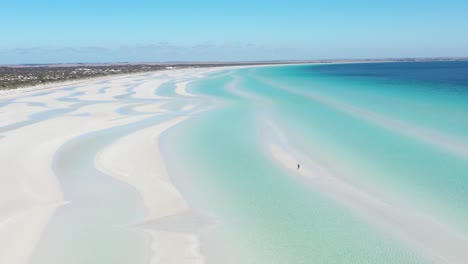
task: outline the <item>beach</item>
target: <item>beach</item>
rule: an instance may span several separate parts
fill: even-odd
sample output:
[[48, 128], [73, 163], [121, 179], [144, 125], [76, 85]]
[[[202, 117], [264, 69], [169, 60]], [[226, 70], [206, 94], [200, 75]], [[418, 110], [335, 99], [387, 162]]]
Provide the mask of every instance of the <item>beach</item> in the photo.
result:
[[[158, 151], [159, 137], [164, 131], [188, 118], [201, 109], [191, 111], [198, 103], [184, 100], [189, 94], [184, 90], [189, 82], [180, 80], [195, 80], [215, 70], [215, 69], [163, 71], [152, 74], [144, 74], [87, 80], [64, 85], [56, 84], [49, 86], [6, 91], [2, 96], [2, 139], [9, 139], [2, 142], [1, 150], [2, 172], [0, 243], [0, 258], [2, 263], [58, 263], [62, 260], [72, 264], [70, 257], [63, 259], [47, 251], [52, 245], [60, 247], [61, 239], [54, 236], [57, 228], [51, 226], [51, 222], [60, 226], [76, 225], [78, 229], [80, 224], [61, 216], [62, 212], [74, 211], [73, 205], [83, 202], [82, 196], [91, 195], [87, 187], [78, 191], [76, 184], [70, 177], [73, 173], [85, 173], [94, 170], [104, 173], [109, 181], [121, 182], [128, 185], [122, 193], [138, 194], [138, 198], [132, 197], [144, 213], [126, 222], [116, 222], [105, 228], [120, 228], [154, 240], [141, 257], [145, 262], [158, 263], [162, 260], [166, 263], [196, 263], [187, 260], [199, 258], [196, 238], [189, 235], [182, 235], [146, 228], [144, 223], [187, 211], [188, 207], [182, 196], [171, 183], [166, 172], [163, 159]], [[78, 153], [74, 147], [68, 147], [74, 140], [86, 142], [104, 131], [110, 132], [105, 137], [108, 142], [115, 130], [117, 140], [101, 146], [89, 154], [90, 144]], [[167, 82], [177, 83], [176, 96], [170, 98], [158, 95], [157, 89], [160, 84]], [[84, 159], [87, 154], [94, 163], [76, 167], [77, 172], [71, 169], [72, 165], [60, 165], [67, 162], [67, 154]], [[95, 179], [91, 177], [81, 183], [96, 187], [96, 193], [101, 192]], [[81, 249], [69, 250], [71, 254], [85, 253]], [[117, 192], [113, 198], [119, 199], [121, 193]], [[118, 133], [126, 128], [128, 132]], [[75, 259], [78, 264], [83, 260]]]
[[[467, 80], [447, 77], [447, 71], [457, 76], [468, 67], [465, 62], [435, 63], [422, 62], [413, 64], [397, 63], [358, 64], [247, 66], [182, 69], [103, 77], [80, 81], [11, 90], [0, 93], [0, 263], [19, 264], [129, 263], [142, 264], [171, 263], [374, 263], [464, 263], [468, 257], [468, 208], [466, 204], [468, 185], [468, 136], [466, 96]], [[445, 75], [436, 79], [434, 72], [443, 70]], [[428, 75], [421, 75], [429, 67]]]

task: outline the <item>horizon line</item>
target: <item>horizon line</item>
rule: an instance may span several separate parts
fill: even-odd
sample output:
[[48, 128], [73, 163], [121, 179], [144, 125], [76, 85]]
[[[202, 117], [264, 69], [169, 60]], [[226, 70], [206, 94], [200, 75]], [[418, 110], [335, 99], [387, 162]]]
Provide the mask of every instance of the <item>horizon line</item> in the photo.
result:
[[438, 56], [436, 57], [393, 57], [371, 58], [359, 58], [337, 59], [305, 59], [301, 60], [295, 59], [267, 60], [209, 60], [205, 61], [193, 60], [194, 61], [189, 60], [183, 61], [184, 60], [164, 61], [151, 61], [131, 62], [127, 61], [115, 62], [66, 62], [44, 63], [14, 63], [6, 64], [0, 63], [0, 67], [11, 66], [38, 66], [45, 65], [43, 66], [56, 65], [132, 65], [136, 65], [149, 64], [147, 65], [169, 64], [173, 65], [180, 64], [233, 64], [276, 63], [315, 63], [348, 62], [366, 62], [364, 61], [373, 62], [371, 61], [380, 62], [387, 62], [398, 61], [402, 62], [435, 61], [463, 61], [468, 60], [468, 56]]

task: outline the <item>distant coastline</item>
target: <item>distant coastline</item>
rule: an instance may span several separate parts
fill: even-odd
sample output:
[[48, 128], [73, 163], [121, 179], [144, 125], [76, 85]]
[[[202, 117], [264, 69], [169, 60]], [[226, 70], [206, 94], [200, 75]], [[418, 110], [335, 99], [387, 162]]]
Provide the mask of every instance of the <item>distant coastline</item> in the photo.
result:
[[53, 64], [18, 64], [0, 65], [0, 90], [30, 87], [47, 84], [82, 80], [91, 78], [122, 74], [140, 73], [174, 69], [195, 68], [233, 66], [264, 65], [290, 64], [327, 63], [371, 63], [394, 62], [425, 62], [448, 61], [468, 61], [468, 57], [436, 57], [434, 58], [393, 58], [371, 59], [332, 59], [310, 60], [284, 60], [262, 61], [213, 62], [175, 62], [153, 63], [75, 63]]

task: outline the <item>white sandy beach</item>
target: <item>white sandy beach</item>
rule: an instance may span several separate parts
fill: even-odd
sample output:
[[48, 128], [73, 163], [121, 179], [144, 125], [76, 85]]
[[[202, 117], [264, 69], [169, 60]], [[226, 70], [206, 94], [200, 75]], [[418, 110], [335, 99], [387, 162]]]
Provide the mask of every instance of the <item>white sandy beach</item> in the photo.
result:
[[[170, 102], [178, 102], [180, 98], [195, 97], [186, 90], [191, 81], [221, 69], [205, 68], [167, 71], [145, 74], [143, 79], [141, 74], [113, 77], [106, 77], [69, 83], [2, 91], [0, 99], [8, 103], [0, 110], [1, 122], [0, 158], [2, 171], [0, 179], [0, 263], [21, 264], [42, 262], [32, 258], [42, 237], [48, 236], [45, 230], [58, 209], [75, 201], [67, 201], [66, 196], [61, 187], [60, 178], [67, 175], [58, 175], [54, 170], [55, 155], [60, 148], [72, 139], [94, 132], [131, 124], [152, 117], [160, 117], [161, 121], [120, 138], [95, 154], [95, 167], [114, 180], [124, 182], [139, 193], [147, 212], [147, 216], [120, 228], [143, 231], [151, 237], [150, 263], [202, 263], [203, 259], [198, 251], [197, 238], [194, 234], [175, 232], [144, 227], [144, 223], [154, 221], [162, 217], [180, 214], [186, 212], [190, 209], [183, 197], [171, 183], [166, 171], [163, 158], [158, 149], [160, 135], [172, 127], [185, 120], [201, 108], [196, 102], [184, 103], [179, 111], [165, 109], [164, 105]], [[170, 98], [158, 95], [157, 90], [160, 85], [169, 81], [176, 83], [175, 96]], [[133, 114], [126, 114], [131, 110]]]

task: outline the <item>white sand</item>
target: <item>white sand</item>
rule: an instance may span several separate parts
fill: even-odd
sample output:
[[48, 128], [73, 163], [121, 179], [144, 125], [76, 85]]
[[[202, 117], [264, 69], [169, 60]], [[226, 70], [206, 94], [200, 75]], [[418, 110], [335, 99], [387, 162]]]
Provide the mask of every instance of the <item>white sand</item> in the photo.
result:
[[[167, 174], [163, 158], [159, 152], [159, 137], [164, 131], [188, 118], [186, 117], [178, 117], [164, 123], [133, 133], [117, 141], [97, 156], [96, 163], [97, 167], [104, 172], [130, 184], [142, 195], [145, 205], [148, 209], [148, 217], [146, 221], [156, 220], [165, 216], [178, 214], [188, 210], [188, 206], [183, 197], [171, 183]], [[178, 232], [170, 232], [152, 229], [145, 229], [153, 236], [153, 255], [151, 263], [202, 263], [202, 258], [198, 250], [198, 239], [192, 234], [185, 234]], [[178, 245], [176, 247], [167, 245]]]
[[[115, 97], [127, 94], [127, 90], [130, 88], [124, 85], [125, 83], [115, 83], [111, 86], [108, 84], [103, 84], [86, 86], [80, 87], [75, 89], [74, 92], [81, 92], [85, 94], [79, 96], [80, 100], [91, 101], [118, 101]], [[103, 94], [98, 92], [103, 88], [107, 88]]]
[[[96, 157], [96, 166], [111, 177], [127, 183], [140, 193], [148, 214], [142, 221], [149, 221], [163, 217], [186, 212], [189, 208], [183, 197], [171, 183], [166, 172], [163, 158], [159, 150], [159, 138], [162, 133], [171, 127], [187, 119], [195, 108], [199, 111], [197, 103], [186, 104], [180, 113], [169, 112], [161, 109], [162, 105], [185, 97], [196, 97], [185, 90], [190, 81], [215, 70], [223, 70], [223, 68], [215, 69], [193, 69], [164, 71], [142, 75], [112, 76], [89, 80], [4, 91], [0, 92], [0, 100], [17, 100], [11, 104], [0, 108], [1, 126], [3, 127], [29, 120], [31, 124], [8, 130], [0, 134], [0, 166], [2, 170], [0, 177], [0, 263], [17, 264], [26, 264], [40, 241], [44, 230], [57, 208], [66, 203], [59, 181], [53, 170], [53, 159], [57, 150], [67, 142], [86, 133], [131, 123], [153, 116], [163, 116], [168, 113], [167, 120], [145, 129], [136, 131], [110, 145]], [[203, 258], [199, 252], [198, 238], [194, 234], [171, 232], [164, 230], [139, 227], [153, 237], [148, 249], [153, 249], [151, 263], [203, 263]], [[155, 95], [157, 87], [168, 80], [177, 82], [176, 97], [168, 98]], [[34, 119], [31, 115], [58, 108], [70, 108], [71, 112], [51, 118]], [[132, 103], [136, 99], [134, 109], [139, 115], [122, 116], [115, 111]], [[115, 96], [128, 94], [130, 87], [134, 93], [124, 103]], [[23, 103], [45, 103], [45, 106], [28, 106]], [[138, 223], [128, 223], [127, 228], [138, 228]], [[73, 90], [63, 90], [72, 84], [78, 86]], [[71, 101], [62, 100], [68, 96], [73, 96]], [[138, 100], [155, 99], [154, 103]], [[103, 94], [99, 90], [108, 87]]]
[[193, 104], [187, 104], [189, 105], [184, 105], [181, 109], [181, 111], [188, 111], [192, 110], [197, 106]]
[[162, 108], [166, 103], [167, 105], [167, 101], [163, 101], [165, 102], [160, 102], [148, 104], [139, 105], [133, 108], [133, 110], [142, 113], [167, 113], [168, 111]]
[[25, 121], [29, 120], [28, 116], [32, 113], [36, 113], [42, 111], [48, 110], [47, 108], [39, 106], [33, 106], [27, 105], [23, 103], [14, 103], [1, 108], [0, 113], [0, 127], [11, 125], [11, 120], [15, 120], [16, 123]]
[[[64, 101], [58, 99], [69, 96], [74, 93], [74, 91], [56, 90], [53, 91], [45, 91], [38, 93], [29, 92], [25, 94], [19, 94], [22, 96], [18, 98], [17, 97], [16, 102], [38, 102], [43, 104], [47, 107], [52, 109], [61, 108], [65, 108], [73, 104], [73, 102]], [[47, 94], [42, 95], [40, 94], [46, 92]], [[18, 96], [16, 95], [13, 97], [15, 98]]]
[[6, 137], [0, 140], [0, 156], [2, 172], [0, 179], [0, 263], [26, 263], [40, 237], [41, 232], [58, 206], [64, 203], [59, 183], [52, 169], [53, 157], [56, 151], [68, 140], [85, 133], [116, 125], [134, 121], [143, 117], [110, 121], [117, 116], [111, 113], [115, 105], [109, 109], [101, 106], [99, 110], [108, 114], [83, 117], [74, 117], [68, 116], [51, 119], [5, 133]]
[[166, 82], [166, 79], [154, 79], [156, 80], [152, 80], [146, 81], [140, 84], [134, 89], [135, 93], [132, 97], [134, 98], [153, 99], [170, 99], [167, 97], [165, 97], [157, 95], [156, 94], [155, 92], [159, 86]]
[[190, 82], [180, 82], [176, 84], [176, 93], [183, 96], [191, 97], [194, 95], [186, 91], [187, 85]]

